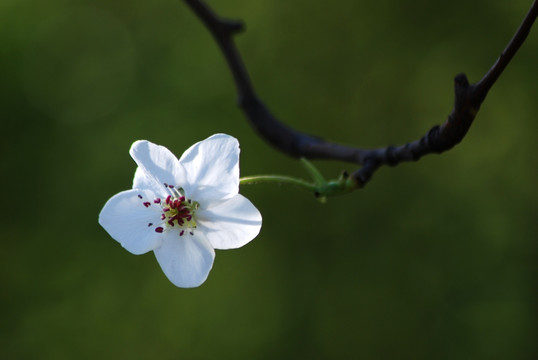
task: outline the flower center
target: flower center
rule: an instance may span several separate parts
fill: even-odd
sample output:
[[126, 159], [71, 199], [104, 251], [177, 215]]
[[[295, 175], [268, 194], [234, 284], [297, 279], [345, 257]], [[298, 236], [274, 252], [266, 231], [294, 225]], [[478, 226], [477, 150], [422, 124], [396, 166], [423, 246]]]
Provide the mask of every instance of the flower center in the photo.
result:
[[[163, 221], [159, 224], [148, 223], [148, 228], [157, 225], [154, 229], [156, 233], [162, 233], [166, 230], [178, 229], [179, 233], [179, 236], [183, 236], [187, 231], [190, 235], [194, 235], [193, 231], [196, 227], [195, 215], [196, 211], [199, 207], [199, 203], [186, 198], [182, 188], [176, 188], [172, 185], [164, 184], [170, 193], [166, 198], [157, 198], [153, 200], [153, 204], [148, 201], [144, 201], [143, 205], [147, 208], [153, 205], [160, 206], [160, 220]], [[143, 199], [142, 195], [138, 195], [139, 199]]]
[[[172, 227], [178, 226], [180, 229], [180, 236], [183, 236], [186, 228], [187, 230], [196, 228], [196, 222], [194, 216], [199, 205], [198, 203], [184, 197], [184, 195], [178, 194], [179, 196], [168, 195], [164, 202], [162, 205], [162, 211], [161, 218], [167, 226]], [[192, 230], [190, 232], [192, 236]]]

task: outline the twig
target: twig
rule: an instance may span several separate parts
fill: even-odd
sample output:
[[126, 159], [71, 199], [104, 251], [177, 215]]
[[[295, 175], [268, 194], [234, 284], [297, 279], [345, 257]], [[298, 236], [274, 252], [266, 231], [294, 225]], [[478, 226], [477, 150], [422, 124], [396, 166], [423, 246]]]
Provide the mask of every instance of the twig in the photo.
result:
[[393, 166], [406, 161], [415, 161], [430, 153], [441, 153], [450, 149], [459, 143], [464, 138], [489, 91], [525, 40], [538, 14], [538, 4], [535, 0], [517, 31], [493, 66], [478, 83], [470, 84], [464, 74], [457, 75], [454, 80], [455, 100], [453, 110], [444, 124], [435, 126], [420, 139], [401, 146], [391, 146], [374, 149], [363, 149], [328, 142], [318, 137], [299, 132], [285, 125], [275, 118], [255, 93], [245, 66], [233, 40], [234, 35], [243, 30], [242, 22], [223, 19], [215, 14], [206, 4], [199, 0], [184, 0], [210, 31], [224, 55], [233, 75], [238, 95], [238, 103], [247, 118], [259, 135], [277, 149], [293, 157], [304, 157], [310, 159], [331, 159], [352, 162], [363, 166], [351, 175], [351, 179], [355, 181], [359, 189], [367, 183], [378, 168], [383, 165]]

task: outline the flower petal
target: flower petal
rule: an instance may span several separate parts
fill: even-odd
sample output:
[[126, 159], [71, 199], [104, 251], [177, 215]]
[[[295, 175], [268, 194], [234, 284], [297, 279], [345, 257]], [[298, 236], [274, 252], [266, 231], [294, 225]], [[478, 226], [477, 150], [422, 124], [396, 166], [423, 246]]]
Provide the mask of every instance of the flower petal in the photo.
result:
[[[133, 183], [133, 188], [140, 188], [137, 186], [142, 186], [146, 187], [152, 185], [152, 189], [160, 194], [165, 183], [176, 186], [182, 186], [176, 183], [185, 179], [184, 170], [175, 155], [163, 146], [157, 145], [145, 140], [138, 140], [131, 146], [130, 153], [132, 157], [141, 169], [136, 171]], [[143, 170], [143, 174], [139, 173]]]
[[179, 237], [176, 232], [170, 232], [165, 235], [163, 243], [160, 247], [154, 250], [155, 255], [164, 273], [173, 284], [177, 286], [186, 288], [199, 286], [206, 280], [214, 262], [215, 253], [208, 240], [200, 233], [190, 236]]
[[[156, 224], [160, 222], [160, 210], [154, 205], [145, 206], [144, 202], [151, 202], [155, 197], [154, 193], [150, 191], [138, 190], [127, 190], [119, 193], [112, 197], [105, 205], [99, 215], [99, 223], [108, 233], [126, 249], [130, 252], [137, 255], [142, 254], [154, 249], [160, 245], [162, 241], [162, 236], [154, 231], [154, 227], [148, 224]], [[138, 198], [142, 195], [142, 199]]]
[[[150, 189], [158, 193], [164, 193], [160, 183], [156, 184], [154, 177], [146, 173], [143, 168], [137, 167], [134, 175], [132, 189]], [[157, 185], [158, 189], [154, 189]]]
[[205, 201], [227, 199], [232, 197], [238, 193], [239, 189], [239, 143], [234, 137], [224, 134], [216, 134], [195, 144], [184, 152], [179, 161], [184, 168], [188, 183], [184, 188], [188, 197], [201, 203]]
[[261, 214], [251, 202], [240, 194], [238, 194], [232, 198], [223, 202], [216, 204], [208, 209], [199, 209], [197, 213], [197, 218], [198, 232], [203, 231], [215, 249], [229, 249], [238, 248], [249, 242], [258, 235], [261, 228], [262, 220]]

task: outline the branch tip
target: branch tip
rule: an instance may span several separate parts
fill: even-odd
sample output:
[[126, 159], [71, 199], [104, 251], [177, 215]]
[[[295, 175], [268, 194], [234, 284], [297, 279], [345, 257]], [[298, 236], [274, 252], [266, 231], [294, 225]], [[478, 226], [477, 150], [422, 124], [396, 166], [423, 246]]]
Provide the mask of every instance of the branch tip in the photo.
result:
[[232, 34], [235, 34], [241, 32], [245, 30], [245, 24], [243, 21], [239, 20], [231, 20], [227, 19], [225, 20], [221, 20], [221, 23], [228, 29], [226, 30]]

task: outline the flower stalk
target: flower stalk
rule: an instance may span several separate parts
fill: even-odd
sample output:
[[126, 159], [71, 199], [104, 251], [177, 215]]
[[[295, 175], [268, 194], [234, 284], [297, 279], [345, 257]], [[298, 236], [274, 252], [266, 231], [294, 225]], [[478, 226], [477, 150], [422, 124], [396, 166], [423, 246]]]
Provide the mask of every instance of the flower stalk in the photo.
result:
[[326, 180], [321, 173], [311, 162], [304, 158], [300, 158], [301, 162], [313, 180], [313, 182], [309, 182], [303, 179], [288, 176], [278, 175], [261, 175], [242, 177], [239, 181], [240, 185], [247, 185], [265, 183], [273, 183], [290, 185], [305, 190], [314, 194], [321, 202], [325, 202], [327, 197], [346, 194], [358, 188], [357, 182], [350, 178], [348, 172], [343, 172], [339, 178], [335, 180]]

